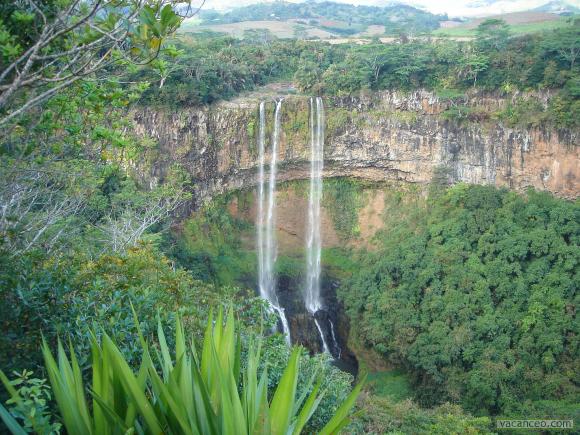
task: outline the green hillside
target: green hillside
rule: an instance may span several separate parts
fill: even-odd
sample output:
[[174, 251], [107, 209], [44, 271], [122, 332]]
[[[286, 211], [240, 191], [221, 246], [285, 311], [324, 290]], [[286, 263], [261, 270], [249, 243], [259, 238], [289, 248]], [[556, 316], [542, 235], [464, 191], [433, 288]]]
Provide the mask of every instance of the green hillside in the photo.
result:
[[200, 16], [204, 25], [216, 25], [236, 23], [250, 21], [262, 21], [275, 20], [279, 21], [298, 20], [302, 24], [316, 27], [342, 35], [350, 35], [361, 32], [370, 25], [385, 25], [387, 33], [394, 34], [404, 31], [413, 33], [430, 31], [438, 28], [440, 20], [446, 20], [447, 16], [435, 15], [407, 5], [397, 5], [385, 7], [365, 6], [357, 6], [333, 2], [305, 3], [273, 2], [275, 3], [265, 3], [237, 8], [229, 12], [222, 14], [213, 10], [203, 11]]

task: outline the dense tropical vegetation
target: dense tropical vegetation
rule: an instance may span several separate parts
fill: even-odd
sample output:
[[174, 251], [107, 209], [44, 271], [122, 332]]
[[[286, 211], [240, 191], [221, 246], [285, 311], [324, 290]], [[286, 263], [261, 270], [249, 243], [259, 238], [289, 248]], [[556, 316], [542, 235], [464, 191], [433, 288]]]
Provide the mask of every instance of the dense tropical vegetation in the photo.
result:
[[579, 389], [577, 384], [578, 362], [578, 323], [575, 319], [575, 308], [578, 302], [580, 224], [580, 208], [578, 204], [531, 191], [525, 196], [489, 187], [458, 185], [448, 189], [434, 188], [426, 205], [423, 200], [408, 201], [402, 196], [393, 199], [393, 209], [398, 208], [377, 240], [376, 252], [361, 253], [357, 259], [358, 268], [339, 291], [355, 327], [356, 337], [397, 366], [405, 369], [416, 387], [416, 399], [424, 405], [432, 406], [451, 401], [478, 415], [530, 416], [541, 415], [556, 418], [578, 418]]
[[[230, 433], [253, 434], [299, 434], [306, 426], [325, 394], [319, 374], [312, 376], [300, 395], [297, 394], [300, 359], [300, 348], [295, 348], [269, 402], [267, 366], [259, 376], [261, 343], [259, 339], [248, 343], [246, 359], [242, 361], [242, 342], [236, 327], [233, 312], [229, 309], [225, 325], [221, 309], [214, 324], [211, 313], [208, 319], [201, 354], [197, 352], [194, 342], [188, 344], [181, 321], [177, 316], [175, 328], [175, 348], [172, 357], [162, 326], [158, 324], [157, 341], [160, 349], [150, 349], [141, 329], [137, 326], [139, 344], [142, 355], [139, 370], [135, 373], [114, 341], [106, 334], [97, 340], [97, 331], [91, 331], [92, 385], [88, 390], [93, 400], [91, 408], [88, 404], [81, 369], [73, 346], [69, 346], [70, 360], [62, 344], [58, 343], [58, 364], [46, 342], [42, 346], [46, 367], [66, 433], [84, 434], [126, 433], [135, 430], [148, 434], [217, 434]], [[38, 417], [26, 410], [34, 410], [8, 380], [1, 370], [0, 377], [11, 395], [11, 401], [26, 419], [27, 428], [36, 432], [55, 431], [59, 425], [49, 421], [42, 411]], [[336, 433], [350, 422], [349, 412], [363, 384], [359, 383], [319, 433], [324, 434]], [[10, 430], [17, 435], [27, 432], [0, 404], [0, 415]], [[134, 310], [135, 324], [139, 323]]]
[[[383, 433], [393, 431], [408, 433], [491, 432], [491, 418], [538, 416], [549, 418], [576, 419], [579, 399], [576, 375], [579, 361], [575, 315], [578, 293], [580, 210], [578, 203], [555, 198], [549, 194], [530, 191], [525, 195], [489, 187], [459, 185], [448, 188], [446, 172], [442, 169], [427, 193], [415, 187], [378, 186], [385, 194], [384, 229], [375, 236], [372, 249], [336, 248], [324, 250], [322, 258], [329, 279], [342, 279], [338, 292], [351, 320], [351, 343], [363, 368], [374, 372], [358, 405], [364, 412], [349, 428], [354, 433]], [[206, 274], [212, 271], [220, 282], [243, 282], [252, 270], [251, 252], [241, 241], [253, 230], [242, 216], [253, 206], [247, 191], [219, 199], [186, 224], [176, 236], [173, 254], [183, 264], [193, 263], [192, 254], [204, 253], [197, 273]], [[324, 203], [345, 246], [359, 237], [358, 214], [372, 185], [351, 179], [332, 179], [325, 182]], [[278, 258], [278, 273], [287, 280], [303, 274], [302, 265], [288, 253]], [[283, 187], [293, 195], [308, 195], [302, 182]], [[238, 206], [238, 215], [231, 215], [227, 206], [234, 200]], [[402, 373], [395, 379], [391, 378], [395, 366]], [[217, 228], [226, 228], [226, 238]]]
[[[250, 362], [268, 374], [260, 397], [244, 399], [245, 406], [270, 406], [283, 413], [298, 411], [280, 399], [273, 401], [276, 384], [290, 382], [304, 399], [314, 390], [317, 375], [334, 381], [330, 387], [315, 392], [297, 423], [311, 431], [323, 428], [336, 414], [346, 416], [349, 409], [339, 408], [351, 390], [352, 376], [329, 365], [324, 356], [312, 357], [303, 351], [289, 351], [277, 335], [259, 338], [271, 329], [273, 320], [260, 300], [242, 289], [218, 285], [212, 280], [200, 281], [188, 270], [177, 268], [162, 252], [164, 234], [176, 213], [190, 198], [188, 182], [181, 167], [175, 166], [157, 184], [145, 184], [138, 174], [150, 167], [158, 152], [155, 141], [134, 134], [128, 111], [150, 84], [130, 77], [145, 69], [163, 75], [164, 60], [180, 54], [167, 40], [190, 10], [174, 9], [167, 2], [98, 2], [92, 5], [76, 2], [29, 2], [4, 2], [1, 7], [0, 35], [2, 43], [0, 102], [1, 142], [0, 291], [1, 305], [0, 363], [7, 389], [2, 389], [2, 420], [14, 432], [58, 433], [63, 427], [70, 433], [100, 433], [106, 426], [114, 433], [133, 426], [155, 433], [176, 416], [158, 415], [152, 419], [143, 407], [138, 410], [130, 403], [143, 405], [143, 395], [156, 402], [153, 393], [153, 369], [162, 370], [149, 358], [165, 345], [174, 346], [174, 332], [162, 339], [158, 327], [175, 332], [175, 318], [182, 318], [183, 334], [199, 347], [211, 307], [236, 306], [239, 340], [263, 340], [261, 358], [242, 347], [239, 359], [245, 368]], [[107, 366], [86, 392], [97, 361]], [[103, 391], [107, 383], [118, 391], [114, 400]], [[54, 366], [51, 353], [58, 348], [59, 369]], [[113, 362], [124, 375], [110, 377]], [[188, 431], [171, 426], [178, 433], [196, 432], [193, 420]], [[130, 378], [135, 375], [142, 392], [136, 392]], [[292, 382], [282, 374], [289, 363]], [[213, 402], [215, 412], [214, 419], [224, 412]], [[58, 345], [59, 339], [70, 344], [66, 351]], [[179, 360], [177, 364], [175, 374], [183, 372]], [[74, 409], [65, 401], [75, 399]]]

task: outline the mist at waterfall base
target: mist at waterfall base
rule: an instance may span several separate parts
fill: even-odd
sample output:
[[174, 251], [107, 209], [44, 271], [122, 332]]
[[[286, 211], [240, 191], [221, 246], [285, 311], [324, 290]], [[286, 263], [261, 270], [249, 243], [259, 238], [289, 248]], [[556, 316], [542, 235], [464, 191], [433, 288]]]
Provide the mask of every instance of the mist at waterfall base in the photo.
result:
[[[324, 125], [325, 123], [323, 98], [310, 98], [310, 139], [311, 145], [310, 168], [310, 183], [308, 209], [306, 226], [307, 230], [305, 253], [305, 278], [303, 294], [303, 304], [314, 323], [320, 340], [320, 348], [338, 361], [341, 357], [341, 348], [338, 341], [334, 323], [321, 295], [321, 205], [323, 182]], [[280, 140], [282, 100], [277, 100], [274, 116], [274, 127], [271, 139], [271, 155], [266, 178], [266, 103], [262, 102], [259, 107], [259, 126], [257, 142], [259, 164], [258, 169], [258, 181], [256, 226], [257, 230], [258, 280], [259, 295], [267, 301], [270, 309], [278, 315], [280, 328], [286, 338], [287, 343], [291, 345], [291, 333], [287, 316], [278, 296], [278, 283], [274, 269], [277, 256], [277, 244], [275, 227], [276, 217], [276, 196], [277, 156]], [[352, 371], [352, 367], [347, 367], [347, 371]]]

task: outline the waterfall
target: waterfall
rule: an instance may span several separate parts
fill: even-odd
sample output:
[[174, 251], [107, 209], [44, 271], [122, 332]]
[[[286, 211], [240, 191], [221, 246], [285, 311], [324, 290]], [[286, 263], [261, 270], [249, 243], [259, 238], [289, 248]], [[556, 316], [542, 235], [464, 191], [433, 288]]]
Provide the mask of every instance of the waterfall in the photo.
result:
[[257, 230], [257, 242], [258, 264], [258, 285], [261, 297], [266, 300], [269, 300], [266, 284], [264, 265], [265, 261], [264, 238], [263, 230], [264, 226], [264, 181], [265, 177], [264, 173], [265, 155], [265, 103], [261, 101], [259, 108], [259, 130], [258, 143], [259, 161], [258, 184], [258, 199], [257, 222], [256, 226]]
[[323, 348], [323, 352], [326, 353], [330, 354], [331, 353], [327, 343], [321, 326], [318, 319], [314, 317], [315, 324], [317, 328], [322, 341]]
[[266, 132], [265, 103], [261, 102], [259, 108], [259, 131], [258, 142], [259, 164], [257, 227], [258, 284], [261, 297], [267, 300], [272, 310], [277, 312], [281, 322], [286, 341], [290, 345], [290, 332], [288, 323], [284, 310], [279, 303], [276, 291], [276, 283], [274, 270], [277, 254], [275, 227], [276, 213], [276, 197], [277, 153], [279, 143], [282, 100], [278, 100], [276, 105], [269, 176], [267, 198], [265, 194], [265, 152]]
[[342, 350], [338, 344], [338, 342], [335, 333], [334, 325], [332, 321], [329, 317], [330, 329], [331, 333], [331, 337], [335, 346], [335, 347], [338, 351], [338, 354], [337, 359], [341, 359], [340, 358], [342, 354]]
[[[305, 304], [308, 311], [312, 314], [322, 342], [323, 352], [340, 357], [340, 348], [337, 343], [334, 331], [334, 326], [323, 305], [320, 294], [321, 278], [321, 248], [322, 244], [321, 231], [321, 204], [323, 184], [322, 175], [324, 160], [324, 127], [325, 123], [324, 108], [322, 98], [310, 98], [311, 164], [308, 221], [306, 247], [307, 264], [306, 277]], [[330, 334], [325, 334], [321, 320], [328, 320], [327, 330]], [[332, 347], [328, 344], [327, 337], [332, 340]], [[320, 315], [326, 311], [325, 315]]]
[[[324, 128], [325, 122], [323, 100], [319, 97], [310, 99], [310, 117], [311, 165], [306, 246], [306, 279], [304, 296], [306, 309], [312, 316], [321, 339], [324, 352], [340, 358], [341, 350], [336, 339], [334, 325], [321, 298], [321, 205], [323, 184], [322, 175], [324, 160]], [[257, 223], [258, 285], [261, 297], [268, 301], [271, 312], [277, 312], [287, 343], [291, 344], [289, 326], [284, 309], [279, 302], [276, 290], [276, 280], [274, 269], [277, 256], [277, 245], [275, 228], [276, 211], [277, 155], [280, 136], [282, 99], [276, 102], [274, 129], [271, 140], [272, 146], [268, 177], [265, 170], [266, 164], [265, 150], [266, 146], [266, 125], [265, 102], [260, 103], [259, 112], [258, 152], [259, 156]]]
[[311, 160], [310, 185], [308, 218], [307, 241], [306, 253], [307, 257], [307, 269], [305, 299], [306, 308], [313, 314], [322, 308], [320, 296], [321, 248], [320, 219], [320, 206], [322, 191], [323, 150], [324, 142], [324, 116], [322, 99], [318, 96], [316, 100], [310, 99]]

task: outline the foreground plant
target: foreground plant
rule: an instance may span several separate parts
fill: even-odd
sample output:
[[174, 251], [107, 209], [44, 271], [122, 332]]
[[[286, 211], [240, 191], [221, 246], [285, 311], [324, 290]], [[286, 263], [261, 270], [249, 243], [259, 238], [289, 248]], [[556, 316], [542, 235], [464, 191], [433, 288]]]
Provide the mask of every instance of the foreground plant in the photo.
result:
[[[313, 376], [304, 394], [297, 398], [300, 348], [294, 349], [280, 381], [270, 401], [267, 396], [267, 370], [258, 375], [261, 347], [260, 339], [250, 343], [246, 368], [241, 368], [241, 341], [236, 329], [233, 313], [230, 309], [225, 324], [221, 310], [214, 325], [212, 314], [208, 321], [200, 356], [193, 342], [187, 345], [180, 319], [176, 320], [175, 362], [171, 356], [162, 327], [158, 327], [159, 349], [150, 349], [141, 332], [140, 337], [143, 355], [138, 373], [133, 371], [112, 339], [105, 334], [99, 344], [94, 333], [91, 340], [93, 380], [90, 389], [92, 407], [86, 397], [80, 367], [71, 345], [69, 359], [60, 341], [56, 360], [45, 341], [43, 348], [45, 363], [62, 422], [69, 434], [121, 434], [132, 433], [157, 434], [300, 434], [323, 397], [321, 382]], [[337, 433], [350, 422], [349, 413], [362, 387], [362, 381], [352, 391], [320, 433], [325, 434]], [[15, 434], [27, 433], [0, 404], [0, 415], [9, 429]], [[22, 399], [1, 371], [1, 378], [16, 404]]]

